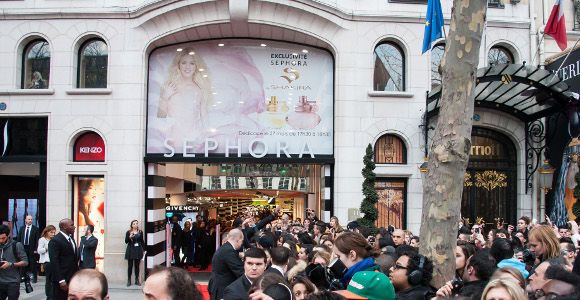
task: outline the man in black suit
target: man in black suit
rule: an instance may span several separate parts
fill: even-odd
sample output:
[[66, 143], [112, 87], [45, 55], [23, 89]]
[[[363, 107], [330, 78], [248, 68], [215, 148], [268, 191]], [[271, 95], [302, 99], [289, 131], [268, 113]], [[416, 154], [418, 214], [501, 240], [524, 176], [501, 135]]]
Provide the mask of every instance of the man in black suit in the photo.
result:
[[172, 235], [171, 240], [171, 245], [173, 252], [173, 257], [175, 261], [175, 266], [180, 266], [181, 264], [181, 259], [180, 255], [181, 247], [181, 242], [183, 231], [178, 221], [177, 215], [172, 217], [171, 227], [171, 231]]
[[227, 236], [227, 241], [222, 246], [218, 248], [213, 257], [212, 262], [212, 271], [208, 286], [211, 297], [212, 300], [217, 300], [222, 299], [224, 289], [238, 278], [244, 273], [244, 265], [241, 259], [240, 260], [238, 249], [240, 249], [244, 239], [242, 231], [238, 229], [232, 229]]
[[285, 275], [287, 271], [287, 267], [290, 255], [290, 250], [285, 247], [275, 247], [270, 250], [271, 260], [272, 264], [267, 270], [266, 272], [272, 272], [280, 275], [285, 278]]
[[55, 300], [66, 300], [68, 295], [68, 284], [76, 271], [78, 271], [78, 251], [73, 236], [75, 229], [74, 222], [70, 219], [64, 219], [59, 222], [60, 232], [51, 239], [48, 246], [51, 269], [51, 273], [53, 285], [53, 295]]
[[35, 283], [37, 282], [37, 278], [36, 261], [35, 254], [37, 253], [37, 249], [39, 237], [39, 229], [31, 223], [33, 219], [31, 215], [27, 215], [25, 219], [25, 226], [19, 231], [17, 236], [17, 240], [24, 245], [24, 248], [28, 258], [29, 263], [26, 269], [26, 271], [31, 273], [32, 277], [32, 282]]
[[257, 279], [265, 272], [267, 265], [267, 256], [263, 249], [251, 248], [246, 250], [244, 256], [244, 274], [235, 281], [226, 287], [223, 296], [223, 300], [248, 300], [248, 292], [253, 281]]
[[85, 236], [81, 237], [79, 249], [79, 257], [80, 261], [79, 266], [80, 269], [95, 269], [96, 267], [95, 257], [95, 253], [98, 243], [98, 239], [93, 236], [94, 229], [94, 225], [88, 225], [85, 232]]

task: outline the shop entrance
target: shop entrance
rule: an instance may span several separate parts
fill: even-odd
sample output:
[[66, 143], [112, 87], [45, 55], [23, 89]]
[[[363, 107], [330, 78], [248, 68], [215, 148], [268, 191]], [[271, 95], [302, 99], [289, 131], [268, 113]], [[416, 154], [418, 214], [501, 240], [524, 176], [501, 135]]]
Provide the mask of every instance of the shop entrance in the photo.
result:
[[[183, 233], [181, 237], [175, 237], [173, 228], [176, 224], [170, 224], [167, 245], [169, 255], [167, 259], [175, 264], [187, 264], [183, 258], [189, 255], [194, 259], [191, 265], [196, 267], [189, 270], [200, 271], [211, 270], [204, 265], [221, 242], [221, 233], [233, 228], [236, 217], [245, 220], [253, 217], [259, 219], [276, 206], [280, 206], [282, 212], [292, 219], [303, 219], [306, 207], [318, 212], [319, 218], [324, 210], [323, 196], [325, 177], [323, 164], [281, 164], [229, 163], [225, 164], [165, 163], [165, 215], [167, 222], [176, 221], [180, 228], [195, 231], [189, 236]], [[194, 244], [203, 245], [204, 255], [191, 253], [191, 249], [200, 249]], [[175, 250], [178, 243], [180, 247], [179, 255]]]
[[12, 234], [15, 238], [20, 229], [23, 228], [26, 215], [31, 215], [33, 219], [33, 225], [44, 227], [40, 223], [42, 213], [44, 221], [44, 213], [41, 207], [45, 207], [42, 195], [44, 188], [45, 176], [45, 164], [43, 163], [42, 177], [40, 163], [0, 163], [0, 195], [0, 219], [5, 224], [12, 228]]
[[503, 222], [515, 225], [517, 204], [516, 183], [517, 178], [516, 163], [516, 152], [513, 144], [508, 137], [496, 131], [482, 128], [474, 127], [472, 133], [472, 146], [468, 165], [464, 180], [464, 185], [461, 212], [463, 218], [468, 218], [472, 224], [477, 221], [483, 219], [488, 228], [495, 228], [495, 224]]
[[35, 226], [44, 228], [46, 220], [46, 184], [47, 172], [46, 167], [47, 131], [48, 117], [6, 117], [0, 119], [0, 169], [0, 221], [10, 227], [13, 236], [17, 236], [19, 230], [23, 228], [26, 215], [31, 215]]

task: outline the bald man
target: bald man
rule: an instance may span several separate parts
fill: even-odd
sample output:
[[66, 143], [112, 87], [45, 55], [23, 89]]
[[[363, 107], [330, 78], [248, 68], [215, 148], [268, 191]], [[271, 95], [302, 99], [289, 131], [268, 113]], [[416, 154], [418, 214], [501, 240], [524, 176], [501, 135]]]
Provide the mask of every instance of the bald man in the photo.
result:
[[48, 247], [51, 271], [51, 278], [53, 282], [53, 296], [55, 300], [67, 299], [68, 291], [68, 285], [72, 277], [78, 270], [78, 253], [77, 246], [74, 240], [73, 235], [75, 231], [75, 227], [73, 221], [70, 219], [64, 219], [59, 222], [60, 232], [53, 237], [50, 241]]
[[238, 250], [242, 246], [244, 238], [242, 231], [239, 229], [233, 229], [228, 233], [227, 242], [222, 245], [215, 253], [212, 260], [212, 271], [208, 287], [210, 294], [212, 300], [218, 299], [222, 299], [225, 288], [241, 276], [244, 272], [244, 265], [241, 259], [240, 259]]
[[108, 289], [108, 283], [105, 275], [98, 271], [93, 269], [83, 269], [74, 274], [70, 282], [68, 292], [68, 300], [85, 300], [89, 299], [100, 300], [109, 300]]

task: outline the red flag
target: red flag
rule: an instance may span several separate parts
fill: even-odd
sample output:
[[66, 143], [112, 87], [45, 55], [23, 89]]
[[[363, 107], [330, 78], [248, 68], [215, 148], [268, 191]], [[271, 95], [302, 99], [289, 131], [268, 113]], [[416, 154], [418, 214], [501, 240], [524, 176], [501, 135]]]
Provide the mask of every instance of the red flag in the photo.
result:
[[558, 45], [561, 50], [565, 50], [567, 47], [567, 37], [565, 25], [565, 20], [563, 12], [562, 0], [557, 0], [555, 2], [549, 18], [544, 29], [544, 33], [552, 37], [556, 41]]

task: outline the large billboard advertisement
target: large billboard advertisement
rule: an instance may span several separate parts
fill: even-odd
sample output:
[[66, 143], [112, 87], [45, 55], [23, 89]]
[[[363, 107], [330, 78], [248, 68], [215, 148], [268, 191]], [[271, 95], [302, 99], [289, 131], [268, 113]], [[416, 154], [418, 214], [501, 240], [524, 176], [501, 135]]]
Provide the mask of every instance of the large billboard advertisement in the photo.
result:
[[247, 39], [216, 40], [178, 44], [157, 49], [152, 52], [149, 63], [147, 146], [147, 155], [169, 157], [253, 157], [306, 158], [329, 157], [333, 156], [333, 58], [329, 52], [316, 48], [281, 42]]
[[94, 230], [93, 234], [98, 240], [98, 244], [95, 253], [96, 264], [98, 270], [103, 271], [103, 264], [105, 244], [105, 179], [101, 176], [73, 176], [74, 195], [74, 206], [76, 214], [77, 232], [77, 246], [80, 245], [81, 236], [85, 235], [86, 231], [87, 225], [94, 225]]

